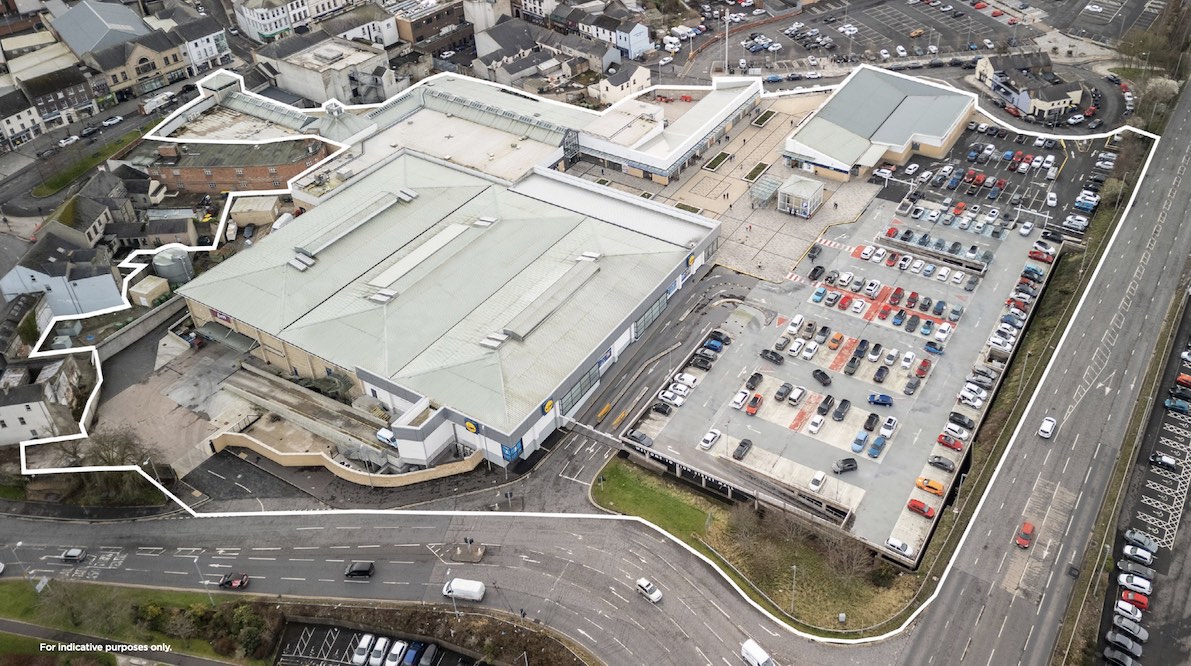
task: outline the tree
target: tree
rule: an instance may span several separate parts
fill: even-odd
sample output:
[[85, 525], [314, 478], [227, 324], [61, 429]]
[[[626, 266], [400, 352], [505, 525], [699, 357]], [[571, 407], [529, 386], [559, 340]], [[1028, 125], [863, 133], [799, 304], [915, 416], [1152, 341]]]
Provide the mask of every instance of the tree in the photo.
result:
[[189, 613], [179, 609], [173, 612], [168, 621], [165, 628], [165, 633], [183, 639], [189, 644], [190, 639], [197, 635], [197, 627], [191, 618]]
[[1167, 77], [1155, 77], [1147, 82], [1144, 91], [1144, 95], [1152, 102], [1168, 102], [1176, 97], [1179, 93], [1179, 83]]
[[53, 623], [67, 621], [71, 627], [79, 627], [86, 616], [89, 604], [81, 585], [63, 580], [55, 580], [44, 588], [38, 598], [38, 610], [40, 615]]
[[1116, 178], [1109, 178], [1104, 183], [1100, 192], [1101, 200], [1107, 204], [1115, 205], [1122, 194], [1124, 189], [1124, 182]]
[[833, 572], [846, 579], [852, 579], [868, 574], [873, 567], [874, 557], [871, 551], [856, 540], [839, 536], [831, 536], [827, 549], [827, 556]]
[[[149, 458], [151, 451], [140, 439], [136, 433], [130, 430], [99, 430], [88, 438], [63, 442], [60, 448], [60, 457], [64, 466], [73, 467], [101, 466], [105, 467], [139, 465]], [[138, 500], [145, 487], [142, 479], [138, 474], [123, 472], [101, 472], [81, 475], [82, 491], [88, 501], [103, 504], [118, 504]]]

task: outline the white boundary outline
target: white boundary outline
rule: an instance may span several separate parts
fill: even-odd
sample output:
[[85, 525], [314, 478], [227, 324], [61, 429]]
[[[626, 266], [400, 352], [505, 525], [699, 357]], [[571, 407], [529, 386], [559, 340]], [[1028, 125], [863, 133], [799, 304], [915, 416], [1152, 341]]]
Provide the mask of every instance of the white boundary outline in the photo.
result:
[[[939, 595], [950, 574], [1021, 431], [1024, 422], [1019, 422], [976, 508], [932, 594], [915, 609], [902, 624], [881, 635], [855, 639], [825, 637], [807, 633], [790, 626], [759, 605], [709, 558], [655, 525], [638, 517], [595, 514], [503, 513], [459, 511], [375, 510], [346, 510], [231, 512], [198, 513], [138, 465], [28, 469], [25, 447], [88, 438], [85, 424], [96, 407], [103, 378], [97, 347], [93, 345], [60, 350], [33, 351], [29, 358], [44, 358], [90, 352], [97, 374], [96, 384], [85, 405], [78, 434], [24, 441], [20, 443], [21, 473], [27, 475], [92, 472], [136, 472], [193, 518], [223, 518], [310, 515], [365, 515], [510, 518], [540, 518], [578, 520], [610, 520], [634, 523], [653, 530], [701, 560], [714, 571], [752, 607], [794, 636], [824, 644], [859, 645], [887, 640], [904, 632]], [[290, 179], [285, 189], [233, 191], [228, 194], [213, 241], [217, 247], [236, 197], [290, 193], [294, 182], [344, 153], [351, 146], [316, 135], [296, 135], [290, 138], [259, 140], [173, 139], [156, 135], [157, 128], [169, 123], [207, 96], [201, 95], [174, 111], [145, 136], [144, 140], [181, 143], [260, 144], [318, 139], [337, 148], [328, 157]], [[1107, 246], [1089, 281], [1093, 283], [1109, 256], [1141, 189], [1159, 145], [1160, 136], [1128, 126], [1100, 134], [1069, 137], [1026, 131], [1005, 123], [998, 123], [1020, 134], [1051, 137], [1066, 140], [1097, 140], [1125, 131], [1132, 131], [1154, 142], [1127, 205]], [[134, 261], [137, 257], [151, 257], [164, 249], [178, 247], [194, 253], [215, 248], [169, 244], [159, 248], [136, 250], [117, 267], [129, 270], [122, 284], [123, 305], [81, 315], [55, 316], [33, 348], [39, 349], [59, 321], [77, 320], [131, 308], [127, 295], [130, 279], [151, 265]], [[761, 93], [762, 100], [834, 91], [852, 79], [861, 68], [881, 69], [862, 64], [839, 84], [801, 90]], [[1085, 290], [1038, 384], [1042, 387], [1059, 357], [1059, 352], [1076, 322], [1090, 292]], [[980, 106], [979, 95], [936, 82], [882, 69], [885, 73], [971, 96], [977, 111], [993, 120]], [[626, 100], [632, 100], [659, 90], [711, 90], [712, 86], [653, 86]], [[242, 88], [242, 76], [223, 70], [218, 70], [200, 80], [200, 84], [220, 74], [238, 79], [243, 93], [256, 96]], [[341, 105], [352, 110], [379, 108], [383, 103], [372, 105]], [[1022, 413], [1030, 412], [1038, 395], [1037, 388]], [[439, 74], [416, 84], [421, 85], [442, 76], [463, 76], [456, 74]], [[476, 79], [480, 83], [503, 89], [501, 85]], [[561, 102], [542, 98], [544, 102], [568, 106]], [[289, 106], [264, 97], [272, 105]], [[607, 110], [592, 115], [601, 115], [615, 109], [615, 104]], [[333, 101], [327, 101], [318, 112], [324, 111]], [[305, 114], [313, 110], [290, 108]], [[735, 77], [749, 80], [761, 77]]]

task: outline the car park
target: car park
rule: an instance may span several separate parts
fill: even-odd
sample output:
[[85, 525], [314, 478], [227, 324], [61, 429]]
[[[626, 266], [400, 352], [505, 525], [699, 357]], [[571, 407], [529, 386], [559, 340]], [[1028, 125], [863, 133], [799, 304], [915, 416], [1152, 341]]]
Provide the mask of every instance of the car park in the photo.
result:
[[941, 469], [949, 473], [953, 473], [955, 470], [955, 464], [948, 458], [938, 455], [930, 455], [927, 460], [928, 464], [939, 469]]
[[699, 447], [704, 450], [707, 450], [713, 447], [716, 442], [720, 439], [721, 433], [719, 430], [713, 429], [708, 431], [701, 441]]
[[763, 397], [760, 393], [756, 393], [751, 398], [746, 405], [745, 410], [746, 415], [755, 416], [763, 402]]
[[752, 442], [748, 439], [742, 439], [732, 454], [732, 458], [738, 461], [743, 460], [752, 447]]
[[944, 496], [945, 492], [943, 484], [938, 481], [933, 480], [926, 477], [920, 477], [916, 480], [915, 484], [917, 488], [924, 491], [941, 497]]
[[935, 509], [931, 507], [921, 500], [915, 499], [911, 499], [907, 504], [907, 508], [912, 512], [923, 516], [927, 518], [933, 518], [935, 515]]
[[1146, 550], [1152, 553], [1156, 553], [1158, 548], [1157, 542], [1153, 537], [1146, 533], [1135, 529], [1129, 529], [1124, 534], [1124, 538], [1129, 544]]
[[808, 424], [808, 432], [811, 434], [817, 434], [820, 430], [825, 421], [825, 417], [822, 415], [817, 415], [812, 417]]
[[1119, 586], [1131, 591], [1146, 595], [1152, 594], [1153, 588], [1152, 584], [1149, 580], [1130, 574], [1118, 574], [1117, 581]]

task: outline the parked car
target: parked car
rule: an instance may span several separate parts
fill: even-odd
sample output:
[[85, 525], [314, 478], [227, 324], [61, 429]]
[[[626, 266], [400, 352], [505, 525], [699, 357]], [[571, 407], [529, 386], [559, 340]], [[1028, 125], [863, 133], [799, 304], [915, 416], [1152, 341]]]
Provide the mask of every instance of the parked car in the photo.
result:
[[743, 460], [752, 447], [752, 442], [748, 439], [742, 439], [732, 454], [733, 459], [738, 460]]

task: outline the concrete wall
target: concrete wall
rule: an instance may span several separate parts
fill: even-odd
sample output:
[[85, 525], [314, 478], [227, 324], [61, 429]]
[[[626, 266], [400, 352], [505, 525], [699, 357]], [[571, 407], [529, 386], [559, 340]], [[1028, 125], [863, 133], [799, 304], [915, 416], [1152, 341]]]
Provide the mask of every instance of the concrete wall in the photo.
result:
[[185, 301], [180, 295], [176, 295], [157, 308], [146, 314], [131, 324], [123, 328], [97, 345], [100, 361], [105, 361], [143, 337], [158, 326], [185, 310]]
[[483, 451], [476, 451], [461, 461], [439, 465], [433, 468], [397, 475], [368, 474], [339, 464], [323, 453], [283, 453], [248, 435], [237, 433], [223, 433], [212, 439], [212, 445], [217, 453], [229, 446], [245, 448], [287, 467], [322, 466], [340, 478], [353, 483], [378, 487], [402, 487], [472, 471], [484, 460]]

